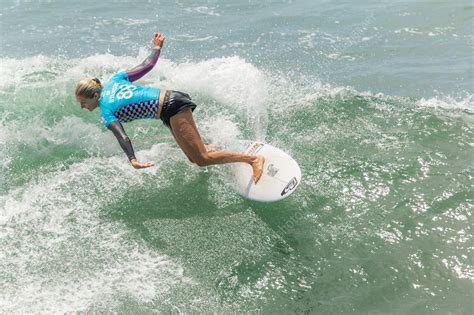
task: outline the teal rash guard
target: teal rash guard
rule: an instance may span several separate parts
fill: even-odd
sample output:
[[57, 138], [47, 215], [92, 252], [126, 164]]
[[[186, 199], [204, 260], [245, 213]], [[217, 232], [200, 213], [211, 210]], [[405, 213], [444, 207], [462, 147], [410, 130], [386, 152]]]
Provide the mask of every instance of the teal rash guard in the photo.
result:
[[122, 148], [130, 160], [135, 159], [134, 151], [130, 140], [126, 134], [121, 122], [128, 122], [136, 119], [147, 118], [154, 118], [158, 110], [158, 105], [160, 92], [159, 88], [144, 87], [131, 83], [142, 77], [154, 67], [160, 55], [160, 49], [153, 49], [152, 53], [139, 65], [130, 70], [118, 72], [111, 77], [107, 83], [103, 86], [99, 100], [99, 107], [101, 111], [101, 118], [105, 126], [113, 132]]
[[133, 84], [129, 80], [129, 76], [127, 72], [123, 71], [113, 75], [105, 85], [102, 90], [99, 100], [99, 104], [102, 120], [106, 127], [109, 128], [110, 124], [115, 121], [126, 122], [143, 118], [154, 118], [158, 109], [158, 101], [160, 93], [160, 88], [145, 87]]

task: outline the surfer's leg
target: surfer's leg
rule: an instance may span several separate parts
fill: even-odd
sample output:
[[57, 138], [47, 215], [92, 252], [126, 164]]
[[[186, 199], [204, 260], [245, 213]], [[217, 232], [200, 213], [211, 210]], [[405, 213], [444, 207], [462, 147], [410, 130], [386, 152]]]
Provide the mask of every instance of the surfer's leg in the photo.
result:
[[[170, 130], [176, 142], [180, 147], [181, 148], [182, 148], [180, 143], [181, 139], [176, 137], [176, 136], [173, 130], [171, 128]], [[191, 163], [195, 163], [191, 157], [183, 150], [183, 151], [187, 157], [188, 159]]]
[[217, 151], [209, 152], [206, 148], [197, 129], [193, 118], [191, 109], [187, 109], [171, 117], [170, 124], [178, 144], [187, 156], [193, 161], [200, 166], [204, 166], [216, 164], [220, 164], [240, 162], [252, 165], [254, 182], [257, 182], [261, 176], [263, 167], [264, 160], [263, 156], [249, 155], [237, 152], [227, 151]]

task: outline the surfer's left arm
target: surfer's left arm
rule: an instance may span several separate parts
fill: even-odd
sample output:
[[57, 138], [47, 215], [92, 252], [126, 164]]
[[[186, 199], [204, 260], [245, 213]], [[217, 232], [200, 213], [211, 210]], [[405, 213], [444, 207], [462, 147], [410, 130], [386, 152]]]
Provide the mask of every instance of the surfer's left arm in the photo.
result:
[[139, 79], [149, 72], [156, 64], [160, 55], [161, 49], [163, 45], [165, 38], [162, 33], [154, 33], [153, 42], [153, 48], [151, 54], [139, 65], [131, 69], [126, 71], [127, 72], [129, 81], [133, 82]]
[[138, 162], [135, 156], [132, 144], [124, 129], [122, 125], [119, 121], [114, 121], [109, 125], [108, 129], [112, 131], [129, 160], [131, 165], [136, 169], [146, 168], [155, 165], [152, 163], [142, 163]]

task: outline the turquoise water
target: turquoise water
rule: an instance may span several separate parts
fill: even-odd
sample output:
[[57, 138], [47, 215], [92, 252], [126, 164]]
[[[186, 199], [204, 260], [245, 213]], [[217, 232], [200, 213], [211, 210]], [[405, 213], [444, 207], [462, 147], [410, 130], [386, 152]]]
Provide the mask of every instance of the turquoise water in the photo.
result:
[[[118, 312], [129, 313], [396, 314], [472, 314], [474, 269], [472, 247], [474, 101], [473, 35], [474, 9], [471, 1], [288, 1], [103, 1], [3, 1], [0, 11], [0, 157], [0, 313]], [[240, 139], [260, 139], [287, 151], [300, 163], [304, 180], [290, 199], [268, 204], [244, 200], [233, 189], [228, 166], [197, 167], [190, 164], [160, 122], [145, 119], [125, 125], [141, 161], [156, 161], [157, 167], [138, 171], [131, 168], [112, 134], [102, 127], [98, 113], [81, 110], [73, 96], [75, 81], [84, 76], [98, 76], [103, 82], [115, 72], [139, 64], [147, 54], [152, 32], [161, 30], [168, 37], [157, 67], [139, 82], [145, 85], [158, 86], [189, 92], [198, 105], [194, 118], [205, 140], [226, 146]]]

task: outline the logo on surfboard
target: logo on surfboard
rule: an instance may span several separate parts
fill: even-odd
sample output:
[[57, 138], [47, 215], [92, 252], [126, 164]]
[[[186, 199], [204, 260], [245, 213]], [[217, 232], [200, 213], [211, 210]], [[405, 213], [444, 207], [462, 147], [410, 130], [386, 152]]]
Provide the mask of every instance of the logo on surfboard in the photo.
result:
[[298, 179], [297, 181], [296, 177], [293, 177], [283, 190], [281, 193], [281, 196], [283, 196], [285, 195], [296, 187], [298, 183]]
[[275, 164], [269, 164], [267, 168], [267, 174], [272, 177], [274, 177], [277, 173], [280, 170], [273, 165]]

